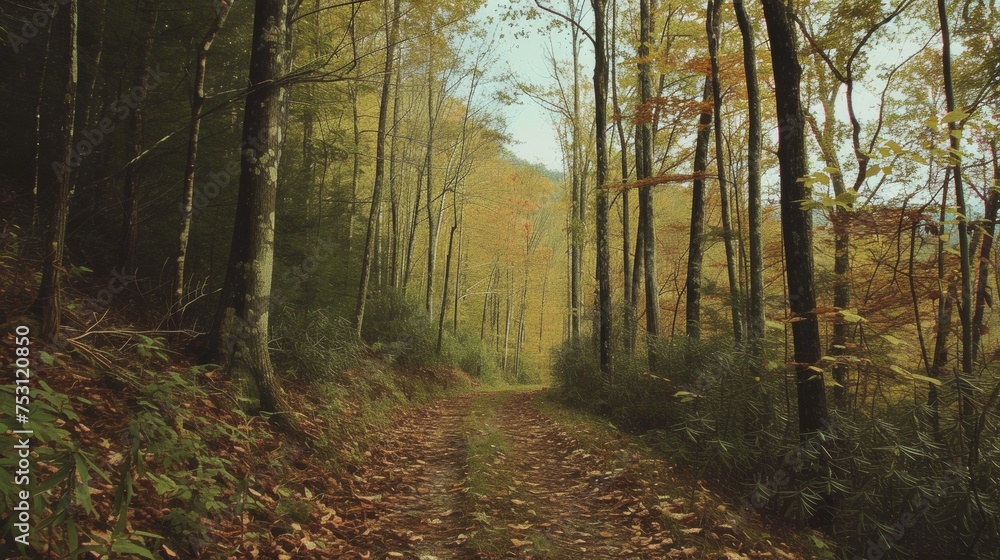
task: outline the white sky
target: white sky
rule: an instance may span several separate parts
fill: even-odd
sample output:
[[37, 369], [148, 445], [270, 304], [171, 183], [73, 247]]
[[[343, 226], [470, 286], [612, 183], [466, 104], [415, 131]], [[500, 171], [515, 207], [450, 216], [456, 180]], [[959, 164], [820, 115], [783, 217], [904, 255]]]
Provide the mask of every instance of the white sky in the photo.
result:
[[[551, 83], [545, 60], [545, 50], [548, 46], [549, 40], [544, 28], [554, 17], [543, 13], [540, 19], [528, 22], [520, 18], [513, 20], [514, 27], [510, 27], [510, 23], [501, 21], [501, 14], [511, 2], [520, 8], [534, 4], [529, 0], [486, 0], [484, 5], [473, 18], [474, 22], [494, 35], [496, 44], [494, 51], [497, 62], [496, 73], [510, 71], [517, 81], [544, 86]], [[507, 147], [517, 156], [530, 162], [539, 163], [557, 172], [563, 171], [562, 155], [551, 114], [529, 98], [521, 95], [519, 103], [505, 107], [502, 111], [508, 123], [507, 133], [513, 140]], [[551, 43], [557, 57], [565, 61], [571, 58], [571, 41], [567, 31], [554, 31]], [[582, 74], [589, 81], [592, 70], [592, 53], [585, 48], [581, 53]], [[514, 35], [517, 31], [526, 31], [521, 38]], [[487, 23], [492, 15], [494, 24]]]
[[[512, 5], [521, 10], [535, 5], [533, 0], [487, 0], [473, 18], [473, 22], [493, 36], [495, 43], [492, 54], [497, 62], [492, 71], [498, 75], [508, 71], [520, 82], [544, 86], [552, 84], [544, 53], [551, 47], [559, 59], [567, 63], [571, 59], [570, 36], [564, 26], [550, 34], [545, 28], [556, 17], [542, 11], [539, 18], [529, 22], [518, 16], [507, 22], [501, 21], [501, 15]], [[517, 156], [530, 162], [539, 163], [555, 171], [563, 171], [563, 159], [551, 113], [526, 96], [521, 95], [519, 103], [500, 108], [508, 124], [507, 133], [513, 140], [507, 147]], [[855, 99], [859, 118], [866, 122], [876, 118], [880, 92], [884, 84], [877, 71], [900, 62], [914, 52], [927, 37], [887, 36], [883, 33], [869, 44], [867, 49], [872, 67], [866, 78], [859, 81]], [[589, 83], [591, 79], [593, 52], [585, 40], [580, 54], [581, 78]], [[837, 107], [838, 120], [848, 123], [843, 92]], [[509, 85], [495, 83], [485, 88], [484, 96], [505, 87], [509, 90]], [[547, 4], [565, 12], [566, 0], [547, 0]], [[850, 161], [853, 156], [850, 146], [844, 145], [843, 161]], [[589, 18], [589, 3], [578, 0], [584, 7], [584, 21]]]

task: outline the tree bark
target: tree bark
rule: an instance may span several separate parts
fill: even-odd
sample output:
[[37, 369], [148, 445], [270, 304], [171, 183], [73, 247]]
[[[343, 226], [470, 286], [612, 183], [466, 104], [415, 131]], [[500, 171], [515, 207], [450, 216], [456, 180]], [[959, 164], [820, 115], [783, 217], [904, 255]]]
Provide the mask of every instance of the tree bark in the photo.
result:
[[800, 96], [801, 67], [798, 61], [795, 34], [789, 10], [781, 0], [762, 0], [771, 49], [779, 130], [778, 158], [779, 162], [782, 236], [787, 267], [786, 272], [790, 310], [796, 321], [792, 323], [793, 339], [793, 360], [795, 365], [800, 436], [806, 437], [826, 428], [827, 406], [822, 370], [811, 369], [822, 356], [817, 318], [814, 312], [816, 305], [813, 274], [813, 256], [811, 238], [811, 214], [801, 204], [801, 200], [808, 200], [810, 195], [804, 183], [799, 181], [807, 172], [803, 113]]
[[608, 63], [606, 53], [606, 0], [591, 0], [595, 20], [594, 35], [595, 62], [594, 75], [595, 111], [596, 177], [596, 236], [597, 252], [596, 275], [598, 283], [599, 328], [600, 363], [602, 372], [606, 375], [610, 375], [612, 370], [612, 309], [610, 275], [610, 259], [608, 225], [607, 169], [608, 165], [606, 144], [608, 81]]
[[66, 6], [66, 82], [63, 97], [63, 119], [60, 132], [63, 142], [63, 162], [52, 166], [60, 177], [50, 211], [50, 218], [47, 228], [45, 252], [40, 289], [35, 302], [41, 321], [41, 335], [44, 341], [55, 342], [61, 320], [61, 289], [62, 267], [65, 251], [65, 238], [70, 199], [73, 188], [73, 178], [72, 165], [75, 113], [78, 79], [78, 0], [69, 0]]
[[712, 111], [709, 106], [712, 94], [712, 80], [710, 75], [705, 77], [702, 99], [702, 111], [699, 118], [693, 166], [694, 177], [692, 192], [692, 201], [686, 284], [686, 335], [693, 340], [701, 339], [701, 289], [703, 254], [705, 209], [707, 197], [704, 175], [706, 171], [711, 133]]
[[178, 250], [175, 260], [175, 274], [172, 293], [171, 324], [176, 328], [182, 323], [185, 282], [185, 267], [193, 214], [193, 203], [197, 156], [199, 144], [201, 117], [205, 101], [205, 82], [208, 53], [216, 36], [225, 23], [233, 2], [221, 2], [219, 6], [216, 16], [198, 47], [196, 58], [194, 84], [191, 103], [191, 122], [189, 126], [188, 148], [185, 167], [184, 186], [181, 202], [181, 224]]
[[722, 98], [718, 57], [719, 27], [721, 1], [708, 0], [706, 10], [706, 28], [708, 39], [712, 77], [712, 91], [715, 134], [715, 145], [717, 172], [717, 178], [719, 186], [722, 228], [730, 296], [730, 306], [734, 340], [737, 344], [741, 344], [744, 338], [741, 306], [740, 287], [736, 272], [737, 258], [734, 249], [732, 224], [726, 171], [723, 130], [723, 125], [721, 116]]
[[357, 336], [360, 338], [363, 326], [365, 306], [368, 295], [369, 285], [376, 239], [376, 226], [380, 213], [385, 170], [385, 150], [388, 122], [388, 110], [393, 72], [395, 45], [397, 41], [400, 6], [400, 0], [393, 0], [392, 16], [386, 18], [386, 51], [379, 108], [374, 185], [362, 261], [354, 324]]
[[289, 414], [289, 407], [274, 371], [268, 351], [269, 333], [269, 310], [273, 272], [276, 189], [287, 117], [287, 87], [281, 80], [290, 56], [286, 42], [288, 34], [288, 0], [257, 0], [255, 7], [248, 94], [245, 103], [242, 137], [248, 142], [242, 158], [236, 218], [226, 278], [209, 343], [210, 356], [227, 366], [234, 377], [246, 375], [253, 381], [259, 396], [261, 410], [274, 413], [273, 419], [283, 428], [293, 428], [295, 423]]
[[763, 224], [761, 198], [761, 118], [760, 97], [755, 48], [756, 42], [753, 29], [742, 0], [733, 0], [734, 7], [743, 42], [743, 60], [747, 86], [748, 118], [748, 138], [747, 161], [749, 251], [750, 284], [749, 303], [748, 340], [751, 349], [759, 350], [759, 346], [764, 336], [766, 318], [763, 270]]
[[[640, 0], [640, 42], [638, 51], [639, 61], [640, 118], [637, 119], [637, 178], [640, 180], [652, 177], [652, 153], [653, 147], [652, 120], [653, 110], [651, 105], [652, 91], [651, 60], [650, 46], [654, 24], [652, 0]], [[653, 368], [656, 341], [660, 334], [659, 317], [658, 286], [656, 276], [655, 256], [656, 250], [654, 208], [652, 186], [639, 188], [640, 221], [643, 238], [643, 263], [645, 291], [646, 339], [648, 360]]]

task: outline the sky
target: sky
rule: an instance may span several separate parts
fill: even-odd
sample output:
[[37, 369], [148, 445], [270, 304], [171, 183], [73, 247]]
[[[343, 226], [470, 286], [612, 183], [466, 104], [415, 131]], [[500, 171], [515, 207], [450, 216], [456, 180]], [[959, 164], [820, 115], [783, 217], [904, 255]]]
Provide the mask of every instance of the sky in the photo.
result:
[[[498, 75], [508, 71], [518, 81], [545, 87], [553, 83], [546, 66], [546, 50], [551, 48], [557, 58], [567, 63], [571, 58], [571, 39], [564, 25], [561, 31], [548, 32], [544, 28], [556, 17], [543, 12], [532, 22], [520, 17], [505, 22], [499, 17], [511, 4], [523, 10], [534, 5], [533, 0], [487, 0], [472, 20], [487, 31], [495, 42], [491, 53], [495, 58], [494, 73]], [[563, 172], [563, 159], [551, 113], [523, 94], [517, 103], [503, 107], [501, 111], [507, 122], [507, 133], [512, 140], [507, 146], [515, 155], [527, 161], [540, 164], [557, 172]], [[858, 82], [855, 99], [859, 117], [866, 121], [876, 118], [880, 102], [879, 95], [885, 82], [879, 78], [877, 70], [899, 63], [919, 48], [921, 43], [909, 37], [878, 37], [868, 46], [869, 62], [874, 68], [867, 77]], [[581, 77], [589, 83], [592, 73], [593, 51], [585, 41], [580, 53]], [[845, 99], [842, 94], [836, 109], [839, 122], [848, 122]], [[489, 97], [496, 89], [511, 88], [510, 84], [494, 83], [482, 94]], [[565, 11], [566, 0], [544, 0], [546, 4]], [[849, 161], [854, 155], [846, 143], [843, 147], [842, 161]], [[589, 14], [589, 2], [577, 0], [584, 8], [584, 20]], [[771, 131], [772, 141], [776, 142], [776, 131]]]
[[[492, 34], [495, 45], [493, 52], [496, 59], [494, 70], [497, 74], [509, 71], [515, 79], [526, 83], [544, 86], [551, 85], [552, 81], [546, 69], [545, 52], [550, 42], [557, 57], [567, 61], [571, 58], [571, 42], [568, 32], [552, 32], [551, 37], [543, 28], [554, 17], [543, 13], [540, 19], [529, 22], [519, 18], [512, 23], [500, 21], [500, 15], [511, 2], [502, 0], [487, 0], [473, 19], [482, 27]], [[529, 98], [522, 95], [517, 103], [505, 107], [502, 111], [508, 124], [507, 133], [513, 140], [507, 146], [516, 156], [529, 162], [541, 164], [555, 172], [563, 172], [562, 156], [551, 114]], [[584, 49], [581, 53], [582, 73], [588, 80], [592, 70], [591, 53]], [[518, 7], [525, 7], [534, 3], [528, 0], [513, 0]], [[493, 89], [510, 88], [509, 84], [494, 84]], [[492, 15], [493, 23], [488, 22]]]

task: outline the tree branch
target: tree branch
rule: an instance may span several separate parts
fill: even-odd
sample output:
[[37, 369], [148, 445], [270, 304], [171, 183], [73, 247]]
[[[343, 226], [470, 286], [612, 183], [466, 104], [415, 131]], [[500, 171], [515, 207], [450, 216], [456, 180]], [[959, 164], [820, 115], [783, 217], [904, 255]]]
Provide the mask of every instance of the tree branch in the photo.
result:
[[542, 10], [558, 17], [566, 21], [576, 28], [585, 36], [590, 40], [592, 44], [596, 44], [596, 41], [590, 33], [576, 21], [568, 16], [551, 8], [544, 6], [540, 0], [535, 0], [535, 3], [538, 8]]

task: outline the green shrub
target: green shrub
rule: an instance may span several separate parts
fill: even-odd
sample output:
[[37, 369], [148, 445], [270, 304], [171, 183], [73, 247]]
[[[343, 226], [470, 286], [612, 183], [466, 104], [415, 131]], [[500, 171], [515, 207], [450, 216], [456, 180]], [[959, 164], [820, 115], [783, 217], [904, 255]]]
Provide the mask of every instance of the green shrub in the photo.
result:
[[[621, 426], [641, 433], [645, 443], [715, 479], [717, 485], [742, 496], [745, 513], [768, 511], [804, 523], [820, 519], [844, 546], [844, 553], [869, 558], [905, 558], [920, 554], [936, 557], [991, 557], [1000, 544], [1000, 421], [995, 409], [1000, 402], [1000, 373], [995, 365], [975, 380], [953, 375], [939, 387], [940, 430], [936, 436], [923, 397], [889, 392], [900, 384], [884, 374], [890, 369], [870, 359], [852, 361], [852, 377], [869, 379], [877, 390], [859, 394], [860, 403], [838, 411], [831, 401], [828, 425], [820, 440], [799, 438], [795, 399], [795, 371], [776, 358], [752, 356], [722, 338], [706, 341], [663, 341], [657, 344], [651, 368], [644, 347], [636, 354], [619, 349], [611, 377], [601, 374], [596, 353], [590, 341], [569, 341], [556, 352], [553, 370], [560, 394], [570, 404], [602, 414]], [[963, 420], [957, 412], [964, 409], [975, 411]]]
[[313, 381], [325, 380], [358, 364], [362, 354], [362, 348], [349, 321], [317, 309], [298, 311], [286, 310], [277, 316], [274, 333], [276, 339], [275, 361], [283, 366], [291, 375]]
[[[416, 368], [440, 366], [457, 368], [475, 377], [491, 382], [504, 380], [499, 368], [499, 358], [491, 346], [480, 339], [478, 333], [461, 326], [456, 333], [451, 322], [446, 319], [440, 354], [437, 347], [439, 325], [436, 317], [429, 319], [420, 303], [407, 299], [399, 292], [387, 290], [375, 296], [367, 303], [362, 339], [383, 362]], [[537, 378], [537, 373], [531, 373], [522, 366], [523, 378]]]

